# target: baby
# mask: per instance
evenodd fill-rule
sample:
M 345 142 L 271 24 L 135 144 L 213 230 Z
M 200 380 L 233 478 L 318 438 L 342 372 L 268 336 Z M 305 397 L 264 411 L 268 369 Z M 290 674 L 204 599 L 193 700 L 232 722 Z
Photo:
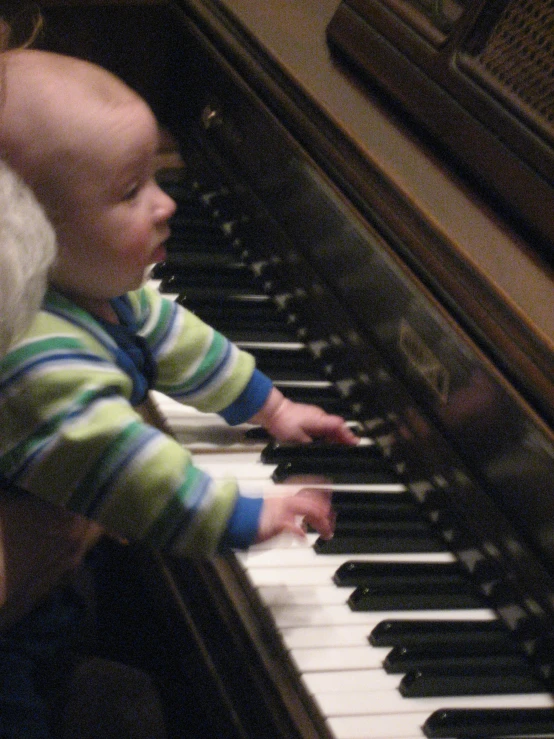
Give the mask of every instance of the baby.
M 358 440 L 341 419 L 318 408 L 288 401 L 254 365 L 254 360 L 192 314 L 142 284 L 151 264 L 163 260 L 174 203 L 158 186 L 153 176 L 159 129 L 146 102 L 109 72 L 83 61 L 46 52 L 19 50 L 6 53 L 6 99 L 0 122 L 0 151 L 33 189 L 55 226 L 59 253 L 51 272 L 51 285 L 42 310 L 26 334 L 0 364 L 0 473 L 9 483 L 90 518 L 123 537 L 142 540 L 176 554 L 208 554 L 226 547 L 246 547 L 286 530 L 303 536 L 302 517 L 326 538 L 332 536 L 332 513 L 327 496 L 317 494 L 260 498 L 242 496 L 235 480 L 217 484 L 193 465 L 191 454 L 173 439 L 143 421 L 136 410 L 152 387 L 202 411 L 219 412 L 231 425 L 248 421 L 263 426 L 276 440 L 306 442 L 316 438 L 353 445 Z

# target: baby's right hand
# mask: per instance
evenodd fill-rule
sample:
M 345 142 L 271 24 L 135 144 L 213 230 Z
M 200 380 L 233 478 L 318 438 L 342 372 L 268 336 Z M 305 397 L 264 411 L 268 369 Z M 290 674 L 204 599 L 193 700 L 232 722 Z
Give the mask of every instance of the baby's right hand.
M 318 532 L 323 539 L 331 539 L 334 532 L 335 514 L 331 506 L 331 495 L 327 490 L 313 489 L 303 489 L 294 495 L 283 497 L 268 497 L 264 501 L 261 513 L 256 543 L 265 541 L 283 532 L 289 532 L 302 538 L 306 535 L 305 527 L 308 523 Z

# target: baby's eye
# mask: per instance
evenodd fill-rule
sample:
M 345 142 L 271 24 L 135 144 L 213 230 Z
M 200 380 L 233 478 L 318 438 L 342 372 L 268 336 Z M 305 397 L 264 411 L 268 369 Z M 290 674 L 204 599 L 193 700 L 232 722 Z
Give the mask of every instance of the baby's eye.
M 125 191 L 122 200 L 127 201 L 134 199 L 138 194 L 140 190 L 140 183 L 135 183 Z

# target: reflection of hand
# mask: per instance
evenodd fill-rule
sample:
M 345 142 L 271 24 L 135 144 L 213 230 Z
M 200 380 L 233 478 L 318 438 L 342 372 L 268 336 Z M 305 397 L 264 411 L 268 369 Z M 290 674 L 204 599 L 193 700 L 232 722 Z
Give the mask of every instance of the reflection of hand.
M 262 509 L 256 542 L 263 542 L 283 532 L 288 532 L 301 537 L 305 537 L 305 526 L 309 525 L 315 529 L 323 539 L 330 539 L 333 535 L 336 516 L 331 506 L 331 495 L 328 490 L 318 489 L 303 489 L 295 495 L 284 497 L 270 497 L 265 499 Z

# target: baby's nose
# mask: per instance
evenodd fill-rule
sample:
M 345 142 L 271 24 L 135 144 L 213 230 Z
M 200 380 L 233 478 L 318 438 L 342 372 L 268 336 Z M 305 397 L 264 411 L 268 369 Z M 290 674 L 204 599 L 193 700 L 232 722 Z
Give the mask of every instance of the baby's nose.
M 163 220 L 168 220 L 175 213 L 177 206 L 176 202 L 162 190 L 160 188 L 161 198 L 159 209 L 163 214 Z

